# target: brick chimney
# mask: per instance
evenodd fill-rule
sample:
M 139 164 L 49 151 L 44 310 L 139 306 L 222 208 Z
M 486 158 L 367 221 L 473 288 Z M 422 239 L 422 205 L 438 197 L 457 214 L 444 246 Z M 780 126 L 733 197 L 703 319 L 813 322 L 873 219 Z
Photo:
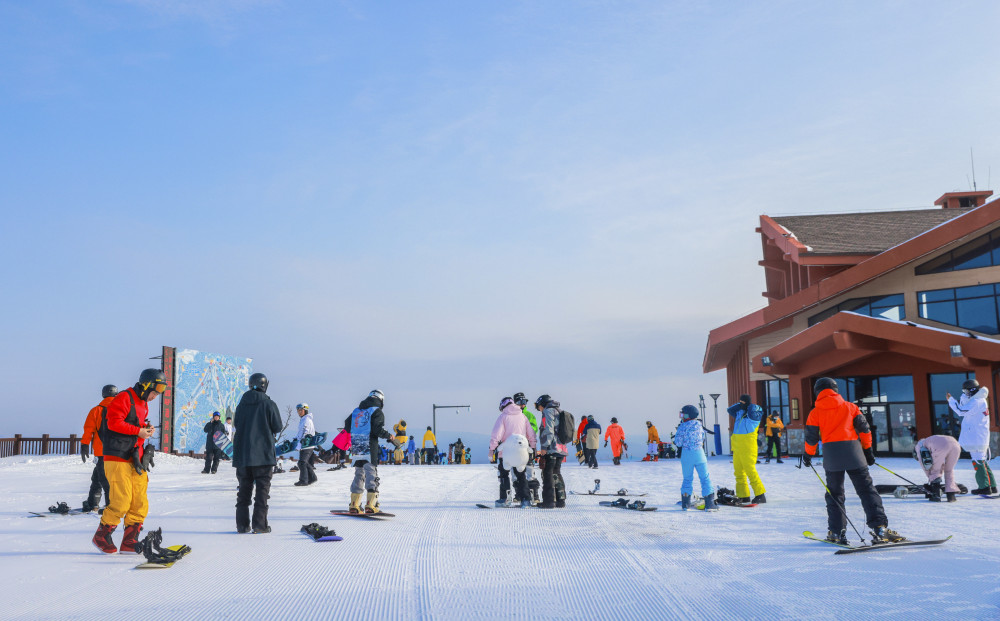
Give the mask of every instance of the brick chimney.
M 994 192 L 986 190 L 982 191 L 958 192 L 949 192 L 944 194 L 933 203 L 945 209 L 952 208 L 963 208 L 978 207 L 984 204 L 987 198 L 991 196 Z

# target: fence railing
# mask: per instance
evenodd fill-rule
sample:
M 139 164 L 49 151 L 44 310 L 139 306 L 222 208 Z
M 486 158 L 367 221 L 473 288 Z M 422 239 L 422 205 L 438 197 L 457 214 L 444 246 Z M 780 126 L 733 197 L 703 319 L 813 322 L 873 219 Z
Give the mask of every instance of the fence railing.
M 43 455 L 54 454 L 69 455 L 79 453 L 80 439 L 76 434 L 72 434 L 67 438 L 53 438 L 46 434 L 36 438 L 26 438 L 19 434 L 15 434 L 13 438 L 0 438 L 0 458 L 18 455 Z

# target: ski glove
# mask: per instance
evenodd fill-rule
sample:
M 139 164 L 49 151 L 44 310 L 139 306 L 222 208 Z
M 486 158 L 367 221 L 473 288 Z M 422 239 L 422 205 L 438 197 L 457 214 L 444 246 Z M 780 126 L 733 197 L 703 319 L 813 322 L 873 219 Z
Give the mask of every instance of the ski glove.
M 608 445 L 608 441 L 606 440 L 604 444 L 605 449 Z
M 81 452 L 82 462 L 85 464 L 90 456 L 90 448 L 89 444 L 81 444 Z
M 876 461 L 873 448 L 869 447 L 870 448 L 864 449 L 864 454 L 868 465 L 871 466 L 875 465 Z
M 155 449 L 152 444 L 147 444 L 144 448 L 143 455 L 141 459 L 141 465 L 143 469 L 148 472 L 151 468 L 155 466 L 154 459 Z
M 808 467 L 811 467 L 811 462 L 812 456 L 808 454 L 804 453 L 802 455 L 802 464 Z

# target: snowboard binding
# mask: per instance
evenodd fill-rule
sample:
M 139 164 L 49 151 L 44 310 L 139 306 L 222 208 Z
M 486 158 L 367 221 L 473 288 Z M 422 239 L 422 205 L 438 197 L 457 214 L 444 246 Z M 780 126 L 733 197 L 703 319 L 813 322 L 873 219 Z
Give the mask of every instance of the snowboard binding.
M 142 554 L 148 563 L 157 564 L 166 564 L 175 562 L 191 551 L 190 547 L 185 545 L 176 550 L 162 548 L 160 545 L 162 541 L 162 527 L 155 530 L 148 532 L 144 539 L 135 544 L 135 551 Z
M 624 498 L 620 498 L 612 502 L 610 506 L 619 507 L 623 508 L 628 506 L 628 500 Z
M 315 540 L 319 540 L 324 537 L 331 536 L 336 536 L 336 532 L 316 523 L 312 523 L 307 525 L 303 525 L 300 530 L 311 536 Z
M 639 500 L 635 500 L 625 506 L 627 509 L 636 510 L 643 510 L 645 506 L 646 502 Z
M 66 502 L 58 502 L 57 504 L 49 507 L 48 510 L 50 513 L 59 514 L 67 514 L 71 511 Z

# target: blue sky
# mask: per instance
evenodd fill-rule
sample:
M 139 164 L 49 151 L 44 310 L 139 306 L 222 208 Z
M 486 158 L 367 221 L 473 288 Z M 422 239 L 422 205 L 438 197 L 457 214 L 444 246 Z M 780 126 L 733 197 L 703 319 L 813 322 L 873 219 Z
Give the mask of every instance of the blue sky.
M 0 2 L 0 243 L 3 341 L 0 368 L 5 397 L 0 435 L 77 432 L 105 382 L 128 386 L 164 344 L 251 357 L 272 380 L 271 394 L 281 406 L 308 401 L 320 419 L 341 420 L 372 387 L 387 393 L 386 413 L 421 427 L 429 422 L 431 403 L 471 403 L 473 412 L 438 422 L 443 435 L 489 431 L 499 398 L 519 390 L 551 393 L 574 413 L 619 418 L 633 435 L 649 417 L 672 430 L 680 406 L 726 388 L 724 375 L 699 372 L 708 330 L 763 306 L 758 215 L 927 207 L 945 191 L 970 189 L 970 147 L 975 151 L 978 186 L 985 189 L 1000 158 L 995 33 L 1000 7 L 989 2 L 715 2 L 238 2 L 232 1 Z

